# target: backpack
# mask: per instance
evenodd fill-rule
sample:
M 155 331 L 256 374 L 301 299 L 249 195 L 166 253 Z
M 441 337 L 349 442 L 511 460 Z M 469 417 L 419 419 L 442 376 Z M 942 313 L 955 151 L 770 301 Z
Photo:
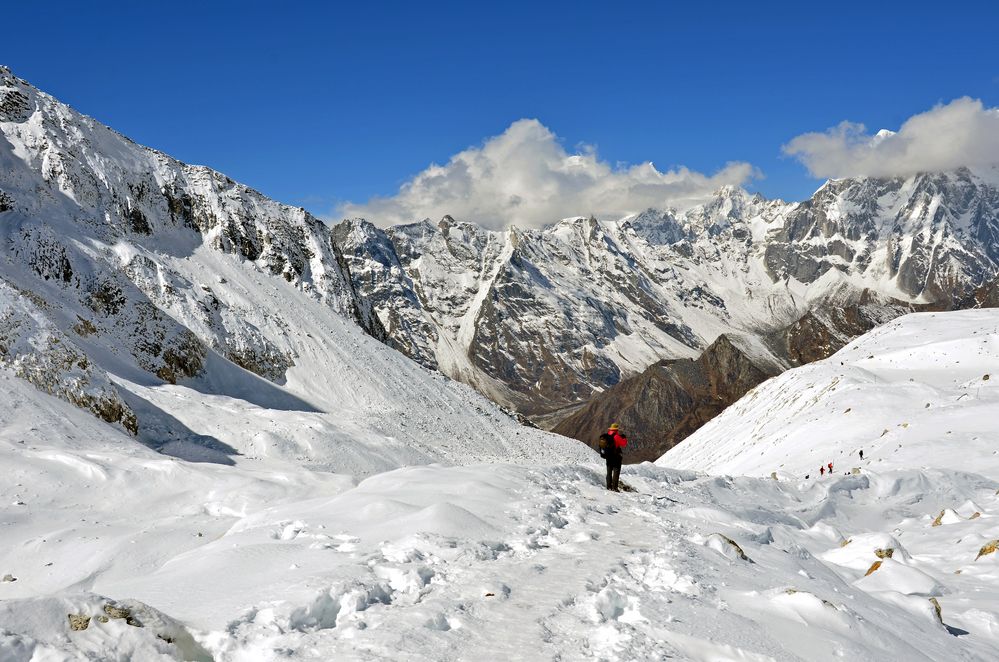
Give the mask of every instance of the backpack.
M 614 438 L 606 432 L 605 432 L 600 435 L 598 442 L 598 449 L 601 456 L 605 458 L 610 454 L 612 454 L 615 450 Z

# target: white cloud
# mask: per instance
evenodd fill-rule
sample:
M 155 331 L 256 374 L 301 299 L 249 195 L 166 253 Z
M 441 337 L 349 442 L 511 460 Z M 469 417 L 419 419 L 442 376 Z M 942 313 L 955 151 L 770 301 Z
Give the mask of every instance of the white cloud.
M 428 218 L 437 219 L 446 214 L 492 228 L 504 228 L 510 225 L 537 227 L 565 217 L 593 214 L 599 217 L 618 217 L 653 206 L 673 205 L 683 207 L 699 203 L 720 186 L 743 184 L 757 173 L 748 163 L 731 163 L 710 177 L 683 167 L 661 173 L 649 162 L 632 166 L 615 167 L 599 159 L 594 149 L 585 147 L 572 154 L 566 152 L 552 132 L 536 120 L 525 119 L 515 122 L 500 135 L 487 139 L 481 147 L 471 147 L 453 156 L 446 165 L 432 165 L 403 185 L 394 197 L 372 199 L 364 204 L 345 203 L 339 210 L 342 216 L 365 218 L 383 226 Z
M 999 163 L 999 108 L 984 108 L 981 101 L 964 97 L 909 118 L 897 132 L 883 131 L 874 136 L 867 134 L 864 125 L 844 122 L 824 132 L 807 133 L 796 137 L 783 147 L 784 153 L 797 157 L 814 176 L 821 178 L 908 176 L 920 172 L 940 172 L 964 166 L 971 167 L 987 166 Z

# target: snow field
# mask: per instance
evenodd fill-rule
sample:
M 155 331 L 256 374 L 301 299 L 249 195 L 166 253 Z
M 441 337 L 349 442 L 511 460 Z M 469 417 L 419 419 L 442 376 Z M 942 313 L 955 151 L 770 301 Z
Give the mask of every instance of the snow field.
M 966 473 L 912 471 L 848 477 L 804 485 L 768 479 L 711 477 L 647 464 L 625 468 L 623 479 L 635 492 L 607 493 L 599 465 L 526 466 L 503 464 L 407 467 L 360 480 L 275 462 L 229 466 L 165 458 L 68 405 L 9 378 L 0 384 L 19 415 L 2 426 L 0 500 L 11 505 L 4 517 L 0 572 L 17 578 L 0 584 L 0 659 L 212 659 L 219 660 L 370 659 L 657 660 L 670 656 L 688 660 L 989 659 L 999 637 L 997 555 L 974 559 L 999 512 L 995 481 Z M 108 604 L 131 606 L 144 628 L 97 620 Z M 94 616 L 86 631 L 69 631 L 69 613 Z M 951 504 L 959 520 L 933 527 L 941 504 Z M 879 560 L 883 567 L 865 578 L 865 566 Z M 890 559 L 878 559 L 876 549 L 896 548 Z M 942 606 L 943 623 L 937 620 L 930 596 Z
M 765 382 L 658 461 L 658 465 L 732 474 L 774 475 L 797 494 L 801 504 L 812 504 L 806 547 L 854 587 L 896 609 L 936 618 L 936 604 L 943 606 L 943 622 L 956 638 L 968 637 L 997 650 L 999 603 L 995 553 L 981 554 L 996 537 L 996 489 L 999 485 L 999 443 L 992 422 L 999 405 L 999 391 L 993 378 L 999 368 L 999 312 L 992 310 L 907 315 L 863 336 L 827 360 L 795 369 Z M 835 470 L 821 477 L 817 469 L 832 460 Z M 953 651 L 945 659 L 958 659 Z
M 63 373 L 65 396 L 119 394 L 138 416 L 138 441 L 0 371 L 0 660 L 318 659 L 883 660 L 994 660 L 999 636 L 996 536 L 998 456 L 993 429 L 999 320 L 989 311 L 907 317 L 855 343 L 830 360 L 796 371 L 765 384 L 666 459 L 676 466 L 781 479 L 709 477 L 650 464 L 625 470 L 632 494 L 607 494 L 593 454 L 580 444 L 524 428 L 469 389 L 416 366 L 344 318 L 368 316 L 337 264 L 327 228 L 301 211 L 281 206 L 205 168 L 189 167 L 131 142 L 1 72 L 5 89 L 25 89 L 33 114 L 4 121 L 0 171 L 16 207 L 3 215 L 10 250 L 2 267 L 0 311 L 14 327 L 15 368 L 27 360 Z M 619 250 L 590 252 L 595 245 L 637 246 L 647 274 L 611 301 L 629 323 L 603 351 L 624 372 L 640 369 L 664 353 L 685 355 L 723 329 L 793 319 L 806 305 L 864 285 L 904 297 L 887 269 L 844 275 L 834 268 L 810 284 L 770 278 L 756 247 L 732 234 L 724 251 L 707 238 L 735 222 L 749 225 L 757 243 L 779 227 L 782 203 L 733 215 L 749 196 L 730 189 L 715 205 L 686 212 L 696 236 L 689 261 L 645 241 L 620 223 L 603 222 L 584 234 L 582 221 L 517 236 L 537 265 L 561 272 L 558 287 L 542 289 L 525 328 L 542 331 L 605 279 L 631 282 Z M 420 258 L 444 308 L 461 314 L 441 322 L 440 364 L 458 370 L 468 365 L 448 354 L 465 347 L 490 284 L 512 253 L 469 252 L 470 267 Z M 207 350 L 202 375 L 173 386 L 154 378 L 163 350 L 144 346 L 151 335 L 176 344 L 188 329 Z M 684 342 L 665 332 L 649 313 L 668 315 L 691 333 Z M 86 296 L 123 296 L 119 315 L 86 303 Z M 921 209 L 903 229 L 913 237 L 938 214 Z M 833 218 L 859 211 L 845 193 L 834 193 Z M 835 474 L 816 480 L 814 470 L 834 460 Z M 875 246 L 873 264 L 888 264 L 886 249 Z M 603 318 L 594 307 L 575 331 Z M 868 451 L 864 463 L 849 461 L 860 447 Z M 961 246 L 941 234 L 945 253 Z M 887 193 L 879 209 L 904 199 Z M 664 303 L 646 311 L 644 297 Z

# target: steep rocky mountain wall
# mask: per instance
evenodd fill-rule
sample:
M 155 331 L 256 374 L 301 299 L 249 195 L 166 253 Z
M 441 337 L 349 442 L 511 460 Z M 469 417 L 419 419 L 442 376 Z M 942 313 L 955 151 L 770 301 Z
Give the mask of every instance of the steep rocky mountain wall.
M 685 211 L 651 210 L 615 222 L 571 217 L 540 230 L 495 232 L 449 218 L 381 229 L 361 220 L 344 221 L 335 230 L 359 291 L 368 295 L 392 342 L 415 359 L 470 384 L 499 401 L 541 421 L 576 406 L 664 359 L 697 358 L 723 333 L 734 332 L 759 337 L 787 328 L 794 335 L 788 356 L 801 363 L 828 354 L 826 325 L 816 325 L 807 314 L 814 310 L 842 316 L 833 326 L 852 336 L 870 327 L 849 317 L 866 296 L 943 309 L 971 306 L 979 289 L 996 278 L 999 223 L 999 174 L 964 170 L 887 180 L 859 179 L 830 181 L 805 203 L 785 203 L 731 188 L 720 189 L 712 201 Z
M 0 338 L 4 338 L 0 362 L 11 365 L 41 388 L 60 395 L 134 431 L 134 418 L 102 375 L 104 368 L 130 365 L 168 383 L 203 375 L 212 352 L 267 380 L 281 384 L 297 356 L 262 329 L 270 323 L 268 312 L 254 306 L 252 292 L 240 302 L 217 294 L 227 286 L 223 277 L 195 283 L 175 266 L 202 250 L 233 258 L 319 300 L 337 314 L 352 319 L 378 338 L 385 334 L 366 299 L 358 295 L 328 226 L 303 210 L 279 204 L 209 168 L 187 165 L 133 142 L 59 102 L 0 67 L 0 240 L 5 245 L 0 265 Z

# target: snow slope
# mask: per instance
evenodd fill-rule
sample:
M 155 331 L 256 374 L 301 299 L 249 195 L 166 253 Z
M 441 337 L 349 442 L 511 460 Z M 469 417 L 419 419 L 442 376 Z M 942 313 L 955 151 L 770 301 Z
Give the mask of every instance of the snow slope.
M 635 492 L 618 494 L 605 491 L 597 464 L 420 466 L 397 469 L 361 480 L 270 459 L 228 465 L 190 462 L 156 453 L 122 432 L 2 371 L 0 397 L 11 405 L 0 411 L 0 532 L 0 575 L 16 581 L 0 581 L 0 660 L 213 660 L 226 661 L 333 659 L 692 660 L 992 660 L 999 641 L 999 554 L 974 558 L 999 513 L 998 481 L 977 475 L 909 470 L 801 483 L 755 478 L 718 478 L 646 464 L 625 468 L 623 479 Z M 881 569 L 864 579 L 865 569 L 889 546 L 894 550 Z M 124 607 L 141 627 L 101 617 Z M 70 631 L 68 614 L 93 617 L 85 631 Z M 940 503 L 952 506 L 941 527 L 929 526 Z M 931 596 L 943 609 L 939 620 Z
M 909 314 L 865 334 L 828 359 L 792 369 L 762 384 L 656 461 L 659 466 L 731 475 L 776 477 L 771 482 L 815 506 L 813 533 L 839 543 L 824 550 L 805 545 L 835 573 L 889 608 L 926 609 L 914 596 L 935 596 L 953 635 L 982 642 L 991 660 L 999 649 L 999 575 L 996 571 L 997 524 L 995 506 L 999 483 L 999 440 L 993 420 L 999 409 L 999 391 L 995 379 L 999 365 L 999 310 Z M 821 475 L 818 468 L 832 462 L 835 471 Z M 963 659 L 956 649 L 940 659 Z
M 227 286 L 216 295 L 235 306 L 255 306 L 264 315 L 258 327 L 284 351 L 296 357 L 283 385 L 270 384 L 219 361 L 200 378 L 178 385 L 148 383 L 123 377 L 116 380 L 132 397 L 139 415 L 151 407 L 141 439 L 178 439 L 167 450 L 184 457 L 184 448 L 210 437 L 249 461 L 275 457 L 331 471 L 361 476 L 402 466 L 432 462 L 463 463 L 490 461 L 546 462 L 584 459 L 590 451 L 576 442 L 522 426 L 496 406 L 467 387 L 419 366 L 304 293 L 286 287 L 244 264 L 219 259 L 206 249 L 171 265 L 197 283 L 224 277 Z
M 285 207 L 206 168 L 187 166 L 127 140 L 0 70 L 0 219 L 6 248 L 0 257 L 0 648 L 0 660 L 591 659 L 611 660 L 994 659 L 999 633 L 996 553 L 974 558 L 995 532 L 997 482 L 988 444 L 963 447 L 964 471 L 936 468 L 885 465 L 822 481 L 718 478 L 647 464 L 625 470 L 629 493 L 607 493 L 593 454 L 580 444 L 524 427 L 468 388 L 418 366 L 377 340 L 381 324 L 349 279 L 330 230 L 302 210 Z M 515 295 L 536 262 L 555 272 L 564 257 L 584 285 L 600 265 L 607 281 L 619 279 L 617 258 L 590 250 L 623 235 L 623 226 L 575 219 L 551 229 L 551 243 L 503 236 L 483 237 L 466 225 L 448 230 L 451 243 L 429 237 L 444 253 L 407 256 L 440 284 L 460 273 L 461 292 L 424 292 L 423 300 L 461 313 L 442 322 L 460 341 L 506 328 L 482 323 L 512 317 L 532 297 L 512 297 L 506 309 L 480 287 L 479 276 Z M 710 328 L 717 314 L 695 305 L 684 329 L 635 311 L 630 331 L 601 346 L 603 361 L 582 341 L 578 358 L 603 370 L 645 360 L 692 329 Z M 688 248 L 699 256 L 692 280 L 708 269 L 735 288 L 766 273 L 762 262 L 745 272 L 708 243 Z M 723 202 L 687 215 L 709 237 L 733 228 L 739 193 L 728 191 Z M 659 285 L 634 276 L 616 299 L 654 308 Z M 773 314 L 809 287 L 779 278 L 771 285 L 795 295 L 745 307 Z M 506 356 L 498 344 L 491 365 L 537 367 L 538 355 Z M 568 297 L 554 286 L 539 296 L 542 311 L 561 309 Z M 824 258 L 794 261 L 801 278 L 830 266 Z M 837 289 L 837 271 L 828 269 L 811 282 L 822 293 Z M 387 327 L 421 331 L 419 319 L 398 320 L 380 309 Z M 809 441 L 825 457 L 840 443 L 816 433 Z M 962 433 L 971 441 L 982 412 L 969 410 Z M 931 370 L 914 388 L 921 399 L 936 382 Z M 443 338 L 415 346 L 464 352 Z M 605 319 L 596 302 L 579 319 Z M 898 345 L 898 352 L 918 350 L 919 336 Z M 965 221 L 990 229 L 988 213 Z M 887 408 L 869 412 L 871 420 L 899 413 Z M 665 256 L 651 270 L 672 270 Z M 534 334 L 544 315 L 526 320 Z M 882 566 L 865 578 L 880 551 Z
M 831 461 L 838 474 L 857 466 L 866 471 L 930 468 L 973 471 L 999 479 L 999 446 L 992 419 L 999 408 L 999 311 L 992 309 L 938 313 L 916 313 L 896 319 L 859 338 L 829 358 L 787 372 L 760 385 L 664 456 L 658 464 L 714 473 L 767 476 L 773 471 L 788 478 L 799 479 Z

